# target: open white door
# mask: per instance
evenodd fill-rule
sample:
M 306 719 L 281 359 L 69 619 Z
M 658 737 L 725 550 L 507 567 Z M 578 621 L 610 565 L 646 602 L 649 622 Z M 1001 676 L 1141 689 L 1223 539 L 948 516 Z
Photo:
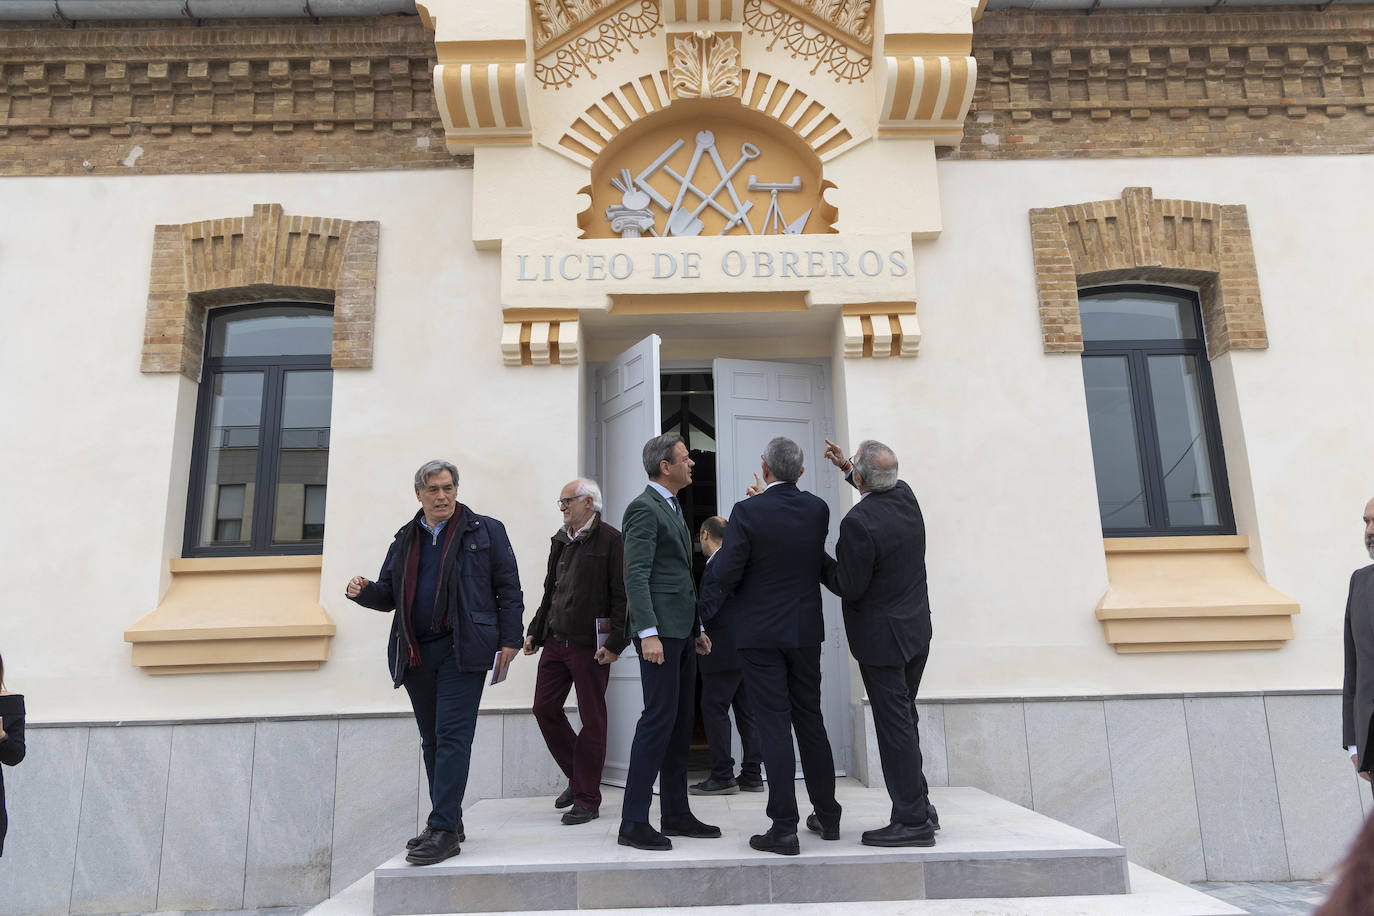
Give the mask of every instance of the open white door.
M 603 518 L 614 527 L 620 528 L 625 508 L 647 485 L 642 463 L 643 443 L 661 433 L 660 363 L 659 354 L 661 339 L 652 334 L 609 362 L 596 374 L 596 414 L 598 434 L 598 474 L 603 493 Z M 611 669 L 607 694 L 608 719 L 607 754 L 602 779 L 607 783 L 624 786 L 635 726 L 643 707 L 637 657 L 632 643 Z
M 825 499 L 831 508 L 831 529 L 826 546 L 832 553 L 839 520 L 837 494 L 841 479 L 831 466 L 823 460 L 824 438 L 833 432 L 833 409 L 827 367 L 814 364 L 717 359 L 713 363 L 717 442 L 718 512 L 726 518 L 760 468 L 760 456 L 768 441 L 778 435 L 790 437 L 804 449 L 805 470 L 797 485 Z M 837 769 L 841 773 L 847 772 L 851 752 L 849 694 L 849 661 L 839 600 L 822 587 L 826 634 L 822 649 L 823 711 Z

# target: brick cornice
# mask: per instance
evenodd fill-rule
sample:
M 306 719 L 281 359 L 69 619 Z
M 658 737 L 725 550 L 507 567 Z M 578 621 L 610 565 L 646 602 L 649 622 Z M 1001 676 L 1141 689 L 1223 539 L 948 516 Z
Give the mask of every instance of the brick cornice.
M 960 147 L 941 154 L 946 158 L 1050 158 L 1128 156 L 1364 153 L 1374 151 L 1374 8 L 1334 10 L 1252 10 L 1245 12 L 1035 12 L 1012 10 L 986 14 L 975 27 L 974 46 L 978 80 Z
M 139 174 L 461 166 L 444 149 L 431 78 L 434 53 L 433 35 L 415 19 L 379 18 L 325 24 L 279 20 L 200 26 L 190 22 L 66 28 L 45 25 L 0 29 L 0 174 Z

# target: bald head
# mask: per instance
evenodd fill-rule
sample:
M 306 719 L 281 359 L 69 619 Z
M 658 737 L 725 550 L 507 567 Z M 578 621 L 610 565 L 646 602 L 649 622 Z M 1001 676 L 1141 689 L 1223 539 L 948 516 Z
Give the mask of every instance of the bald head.
M 1371 499 L 1365 506 L 1363 517 L 1364 527 L 1364 543 L 1371 559 L 1374 559 L 1374 499 Z

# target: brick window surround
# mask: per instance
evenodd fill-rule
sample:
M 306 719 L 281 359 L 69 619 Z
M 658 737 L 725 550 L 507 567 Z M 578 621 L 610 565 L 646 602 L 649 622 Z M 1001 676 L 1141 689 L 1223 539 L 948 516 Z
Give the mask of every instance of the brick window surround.
M 255 204 L 251 216 L 156 226 L 141 366 L 144 373 L 178 372 L 198 383 L 202 366 L 207 310 L 215 306 L 284 299 L 332 304 L 333 310 L 332 368 L 369 368 L 372 360 L 379 229 L 379 222 L 284 215 L 281 204 Z
M 1126 281 L 1196 286 L 1199 291 L 1209 357 L 1214 358 L 1232 349 L 1266 349 L 1267 339 L 1246 206 L 1182 200 L 1155 200 L 1150 187 L 1125 188 L 1121 199 L 1029 210 L 1044 349 L 1046 353 L 1082 353 L 1083 343 L 1078 297 L 1079 288 Z

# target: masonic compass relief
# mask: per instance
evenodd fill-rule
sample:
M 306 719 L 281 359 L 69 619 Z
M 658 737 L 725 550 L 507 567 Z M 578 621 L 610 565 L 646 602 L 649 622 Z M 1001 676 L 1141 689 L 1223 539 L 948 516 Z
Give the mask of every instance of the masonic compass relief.
M 785 217 L 779 194 L 802 191 L 802 177 L 795 175 L 788 181 L 762 181 L 753 171 L 762 151 L 756 144 L 744 140 L 737 150 L 719 148 L 714 132 L 702 129 L 695 136 L 690 159 L 683 172 L 674 168 L 669 162 L 688 143 L 684 137 L 676 140 L 638 174 L 626 167 L 609 182 L 621 195 L 621 202 L 606 207 L 605 217 L 613 233 L 623 238 L 700 236 L 707 227 L 701 217 L 711 210 L 725 221 L 716 234 L 802 234 L 815 207 L 809 207 L 794 218 Z M 755 201 L 741 196 L 735 183 L 746 168 L 750 170 L 744 185 L 748 192 L 768 192 L 768 204 L 761 214 L 755 207 Z M 701 168 L 706 160 L 714 170 L 714 179 Z

